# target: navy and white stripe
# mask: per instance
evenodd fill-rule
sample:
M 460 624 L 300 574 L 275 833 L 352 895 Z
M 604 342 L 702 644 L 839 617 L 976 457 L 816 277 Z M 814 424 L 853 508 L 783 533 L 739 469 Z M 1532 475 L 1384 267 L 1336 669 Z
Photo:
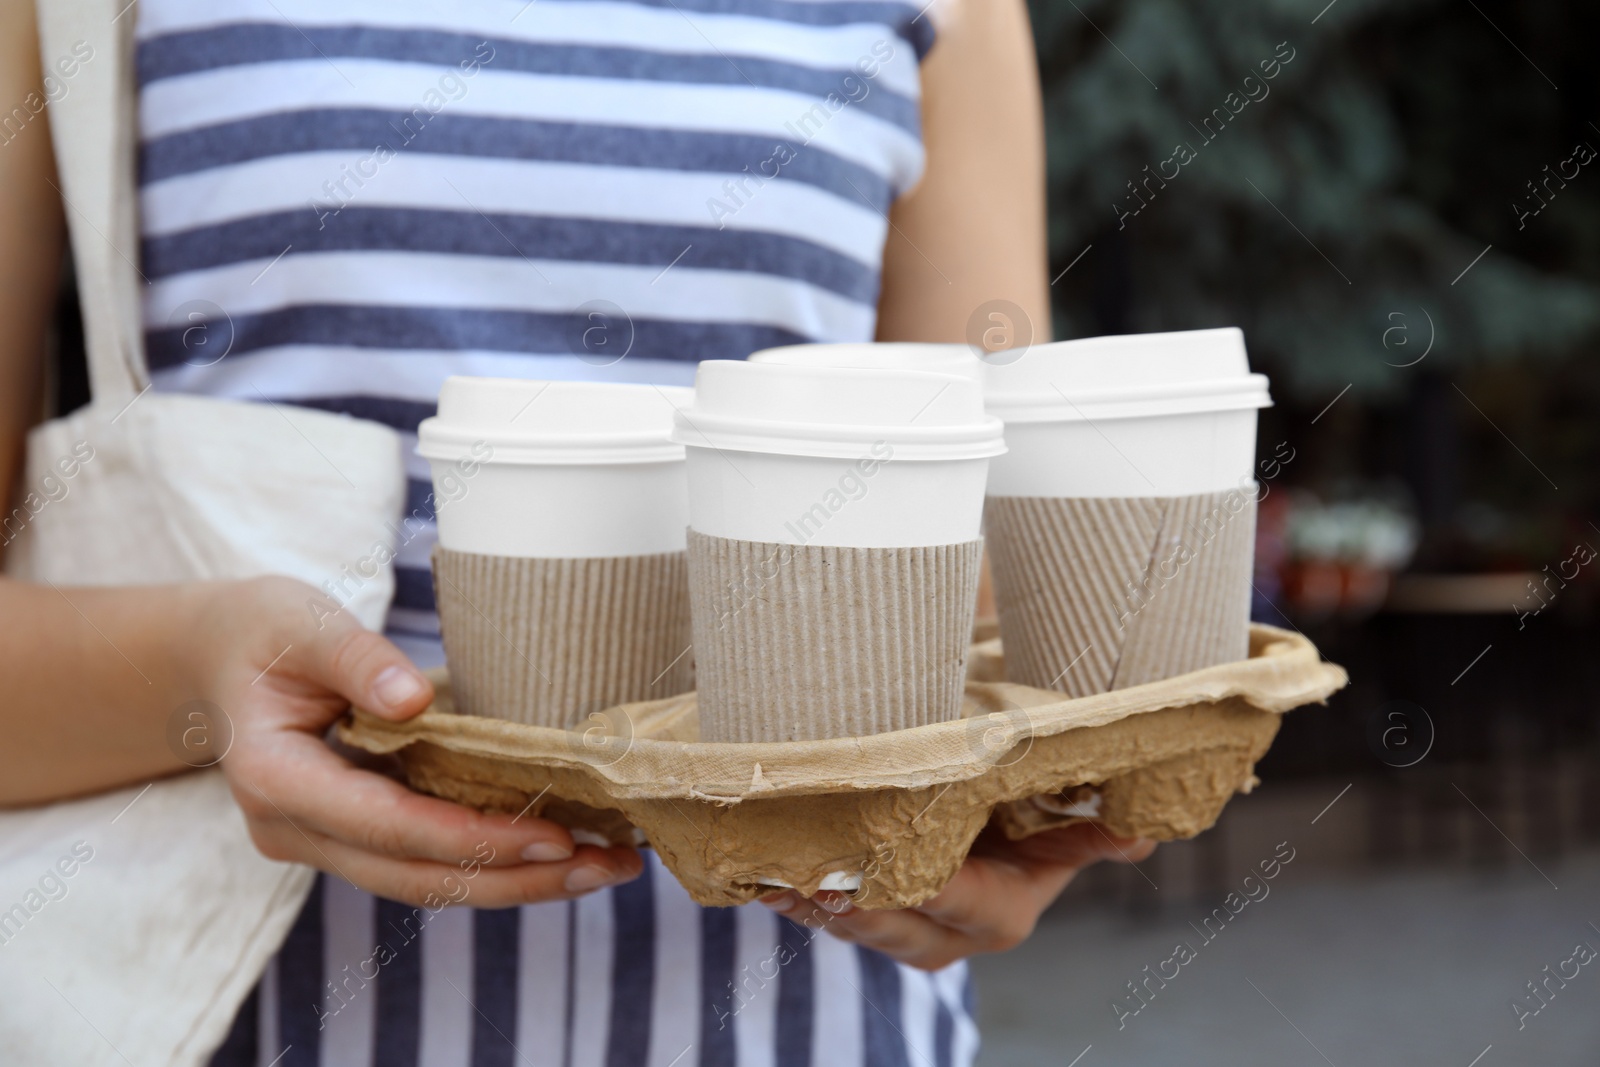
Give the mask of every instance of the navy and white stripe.
M 643 877 L 625 887 L 567 902 L 498 910 L 446 909 L 435 914 L 367 896 L 334 878 L 322 876 L 286 944 L 213 1062 L 213 1067 L 342 1067 L 349 1064 L 406 1067 L 961 1067 L 971 1064 L 977 1045 L 966 967 L 960 966 L 929 975 L 790 922 L 760 907 L 701 910 L 652 854 Z
M 449 373 L 687 383 L 695 362 L 787 343 L 871 339 L 889 206 L 921 175 L 918 62 L 933 40 L 916 4 L 887 0 L 506 0 L 455 9 L 414 0 L 328 4 L 314 0 L 149 0 L 139 8 L 140 184 L 147 354 L 158 388 L 256 400 L 267 398 L 375 418 L 411 436 Z M 409 460 L 418 537 L 402 547 L 392 632 L 423 663 L 439 658 L 427 559 L 432 537 L 427 465 Z M 593 300 L 623 309 L 612 343 L 628 355 L 601 367 L 580 342 Z
M 306 405 L 390 425 L 410 442 L 449 374 L 688 383 L 700 358 L 736 358 L 775 344 L 872 338 L 889 207 L 921 174 L 918 65 L 933 32 L 913 0 L 498 0 L 452 5 L 395 0 L 142 0 L 138 16 L 141 242 L 147 353 L 157 389 Z M 977 1045 L 964 966 L 929 977 L 754 908 L 702 910 L 651 854 L 644 878 L 576 901 L 495 911 L 416 911 L 324 876 L 215 1062 L 293 1067 L 853 1067 L 970 1065 Z M 441 660 L 427 559 L 435 537 L 428 467 L 408 457 L 410 491 L 388 632 L 424 665 Z M 580 344 L 594 300 L 623 309 L 607 340 L 628 354 L 613 364 Z

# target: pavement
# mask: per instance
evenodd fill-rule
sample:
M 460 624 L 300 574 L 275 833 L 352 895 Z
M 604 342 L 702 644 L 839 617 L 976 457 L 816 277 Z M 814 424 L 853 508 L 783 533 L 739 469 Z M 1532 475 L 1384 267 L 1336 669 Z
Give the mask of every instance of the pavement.
M 1580 942 L 1600 951 L 1600 848 L 1529 858 L 1518 853 L 1493 869 L 1374 868 L 1357 872 L 1316 867 L 1319 828 L 1302 822 L 1303 831 L 1285 844 L 1295 855 L 1267 880 L 1257 868 L 1276 859 L 1276 842 L 1229 848 L 1227 886 L 1163 899 L 1153 880 L 1139 891 L 1160 903 L 1137 910 L 1107 899 L 1069 898 L 1046 916 L 1032 939 L 1011 953 L 973 961 L 984 1042 L 979 1067 L 1299 1067 L 1381 1064 L 1480 1067 L 1594 1065 L 1600 1062 L 1600 958 L 1581 964 Z M 1541 982 L 1542 999 L 1533 999 L 1528 982 Z

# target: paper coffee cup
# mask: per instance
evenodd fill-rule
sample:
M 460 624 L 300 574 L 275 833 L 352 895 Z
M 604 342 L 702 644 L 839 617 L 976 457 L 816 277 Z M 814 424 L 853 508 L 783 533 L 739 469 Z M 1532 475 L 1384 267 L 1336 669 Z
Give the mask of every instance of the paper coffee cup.
M 1009 453 L 995 462 L 989 481 L 986 521 L 1009 680 L 1080 695 L 1138 684 L 1246 657 L 1256 488 L 1253 477 L 1257 410 L 1271 404 L 1264 375 L 1250 373 L 1241 331 L 1229 328 L 1088 339 L 1035 346 L 1009 362 L 995 361 L 985 371 L 986 404 L 1005 422 Z
M 989 493 L 1003 496 L 1103 497 L 1176 496 L 1233 489 L 1253 480 L 1257 409 L 1271 405 L 1266 376 L 1250 373 L 1242 332 L 1236 328 L 1083 339 L 1033 346 L 1012 362 L 991 364 L 984 369 L 987 410 L 1005 420 L 1008 453 L 993 465 Z
M 631 701 L 668 696 L 692 688 L 685 547 L 687 511 L 684 447 L 669 440 L 674 411 L 690 401 L 689 389 L 630 384 L 452 377 L 442 387 L 437 414 L 420 425 L 418 450 L 433 472 L 439 540 L 434 559 L 435 593 L 456 704 L 464 713 L 563 728 L 578 726 L 593 712 Z
M 766 362 L 706 361 L 699 366 L 693 404 L 677 413 L 673 438 L 687 447 L 690 523 L 689 549 L 702 737 L 711 740 L 799 740 L 882 732 L 959 717 L 965 660 L 976 591 L 984 485 L 990 460 L 1004 451 L 1000 421 L 983 412 L 981 388 L 972 377 L 927 372 Z
M 948 344 L 897 342 L 879 343 L 804 344 L 771 348 L 752 353 L 748 358 L 750 362 L 886 370 L 907 370 L 957 374 L 982 380 L 984 376 L 984 363 L 965 344 Z
M 983 491 L 991 458 L 1004 452 L 1000 421 L 983 413 L 981 388 L 971 378 L 927 372 L 709 360 L 699 365 L 693 405 L 679 412 L 673 439 L 687 446 L 691 526 L 703 534 L 750 541 L 871 548 L 901 548 L 971 541 L 980 535 Z
M 453 551 L 542 558 L 582 558 L 644 555 L 684 550 L 687 513 L 683 446 L 669 440 L 675 410 L 690 403 L 692 391 L 685 387 L 452 376 L 440 392 L 437 415 L 420 423 L 418 453 L 429 461 L 434 477 L 440 545 Z

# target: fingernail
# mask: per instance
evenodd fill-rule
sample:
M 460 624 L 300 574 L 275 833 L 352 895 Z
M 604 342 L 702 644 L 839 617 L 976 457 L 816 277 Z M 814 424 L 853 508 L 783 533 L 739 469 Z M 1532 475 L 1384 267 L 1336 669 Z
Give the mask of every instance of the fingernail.
M 1107 844 L 1102 851 L 1103 858 L 1112 861 L 1137 862 L 1132 858 L 1145 846 L 1147 839 L 1141 838 L 1117 839 L 1115 844 Z
M 541 842 L 532 843 L 523 848 L 520 853 L 521 858 L 528 861 L 538 861 L 542 862 L 563 861 L 569 859 L 573 854 L 572 849 L 553 842 Z
M 584 866 L 571 871 L 565 879 L 564 885 L 567 892 L 585 892 L 606 886 L 618 880 L 618 876 L 608 869 L 594 866 Z
M 854 906 L 849 897 L 844 894 L 831 891 L 824 891 L 819 893 L 812 899 L 827 911 L 836 916 L 843 916 L 854 910 Z
M 797 901 L 795 894 L 786 891 L 758 898 L 760 903 L 773 910 L 780 913 L 785 913 L 793 909 Z
M 399 709 L 425 690 L 425 683 L 412 671 L 397 664 L 383 670 L 374 681 L 373 690 L 380 703 L 392 709 Z

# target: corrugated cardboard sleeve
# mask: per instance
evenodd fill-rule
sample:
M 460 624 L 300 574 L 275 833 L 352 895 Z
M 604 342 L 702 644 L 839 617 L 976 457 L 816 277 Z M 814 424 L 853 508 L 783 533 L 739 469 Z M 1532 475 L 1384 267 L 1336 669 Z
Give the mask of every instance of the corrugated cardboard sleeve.
M 707 535 L 690 529 L 688 547 L 702 738 L 718 742 L 805 741 L 833 737 L 858 737 L 960 719 L 967 648 L 973 626 L 982 542 L 903 548 L 851 548 L 744 541 Z
M 1010 680 L 1080 696 L 1128 687 L 1243 658 L 1247 649 L 1255 523 L 1255 497 L 1242 490 L 1168 498 L 1070 498 L 988 497 L 985 522 Z
M 1253 768 L 1276 734 L 1281 712 L 1325 699 L 1347 682 L 1343 669 L 1323 662 L 1305 637 L 1258 624 L 1250 629 L 1250 658 L 1079 700 L 1011 683 L 969 681 L 964 719 L 865 737 L 792 742 L 700 743 L 694 694 L 612 709 L 607 725 L 582 734 L 452 714 L 448 677 L 438 671 L 436 707 L 405 723 L 392 723 L 358 711 L 339 728 L 344 741 L 376 753 L 399 752 L 413 787 L 486 810 L 544 815 L 623 844 L 645 837 L 698 903 L 740 905 L 784 883 L 809 894 L 842 877 L 860 882 L 854 903 L 867 908 L 907 907 L 926 901 L 950 879 L 993 814 L 1007 833 L 1018 837 L 1083 818 L 1060 804 L 1047 812 L 1029 798 L 1098 799 L 1097 819 L 1110 833 L 1168 839 L 1192 836 L 1211 825 L 1232 793 L 1255 784 Z M 998 641 L 972 648 L 973 675 L 1004 676 Z
M 555 728 L 579 726 L 593 713 L 621 704 L 674 695 L 694 687 L 686 561 L 684 552 L 614 558 L 548 559 L 495 556 L 452 551 L 436 546 L 433 555 L 434 584 L 443 642 L 453 681 L 455 706 L 464 714 Z

